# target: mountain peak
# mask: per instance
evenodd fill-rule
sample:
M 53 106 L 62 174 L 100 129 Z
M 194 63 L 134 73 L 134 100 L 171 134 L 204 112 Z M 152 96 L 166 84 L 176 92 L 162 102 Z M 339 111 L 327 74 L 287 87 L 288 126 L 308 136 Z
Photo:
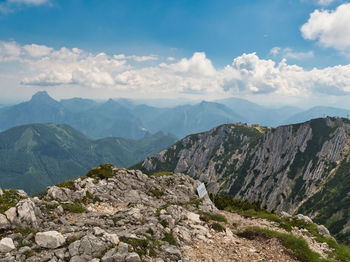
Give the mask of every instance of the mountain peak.
M 36 93 L 32 96 L 31 101 L 41 101 L 39 102 L 48 101 L 55 101 L 56 103 L 56 100 L 55 100 L 51 97 L 49 95 L 46 91 L 40 91 Z

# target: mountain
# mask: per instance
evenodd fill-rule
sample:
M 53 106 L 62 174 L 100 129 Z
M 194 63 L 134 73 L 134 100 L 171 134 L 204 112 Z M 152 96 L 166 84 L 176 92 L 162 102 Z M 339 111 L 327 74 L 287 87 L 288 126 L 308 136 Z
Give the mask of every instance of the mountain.
M 286 106 L 277 108 L 271 108 L 262 106 L 243 99 L 233 97 L 231 98 L 217 100 L 217 102 L 223 104 L 228 107 L 239 115 L 243 115 L 248 123 L 270 126 L 274 127 L 283 124 L 285 120 L 294 115 L 302 111 L 300 108 L 290 106 Z M 313 118 L 309 118 L 304 121 L 312 119 Z
M 156 117 L 145 123 L 146 128 L 152 132 L 157 130 L 161 130 L 165 132 L 170 132 L 179 137 L 183 137 L 191 133 L 206 131 L 220 124 L 240 121 L 244 121 L 244 117 L 240 116 L 224 105 L 217 103 L 203 101 L 201 103 L 193 105 L 178 106 L 174 108 L 170 108 L 157 115 Z
M 47 123 L 66 124 L 71 126 L 89 136 L 95 138 L 101 138 L 109 136 L 137 139 L 141 138 L 147 133 L 138 117 L 133 114 L 130 110 L 119 104 L 118 102 L 111 99 L 104 103 L 98 103 L 92 100 L 78 98 L 63 100 L 59 102 L 51 98 L 44 90 L 33 95 L 30 101 L 7 107 L 0 109 L 0 130 L 3 130 L 20 125 L 35 123 Z
M 61 123 L 67 114 L 63 106 L 58 102 L 50 97 L 44 90 L 35 94 L 30 101 L 7 107 L 1 108 L 0 111 L 0 130 L 5 130 L 15 126 L 33 123 L 45 123 L 50 122 Z
M 339 239 L 350 244 L 350 204 L 348 194 L 350 190 L 350 119 L 326 117 L 298 124 L 281 126 L 276 128 L 246 125 L 223 125 L 206 132 L 189 136 L 179 141 L 171 147 L 147 159 L 135 166 L 146 172 L 171 171 L 184 173 L 207 183 L 209 191 L 215 193 L 227 193 L 241 199 L 252 201 L 261 201 L 261 206 L 265 206 L 269 210 L 283 211 L 292 214 L 302 213 L 308 215 L 318 223 L 324 224 Z
M 330 116 L 333 117 L 342 117 L 349 118 L 350 114 L 350 110 L 349 110 L 338 108 L 330 107 L 318 106 L 296 114 L 291 116 L 283 122 L 285 123 L 283 124 L 299 123 L 307 121 L 311 119 L 322 117 Z
M 46 191 L 36 197 L 28 197 L 25 192 L 8 189 L 0 190 L 0 249 L 1 261 L 18 261 L 22 262 L 47 261 L 96 261 L 106 262 L 119 261 L 123 262 L 160 261 L 174 262 L 183 261 L 272 261 L 306 262 L 323 261 L 345 262 L 350 260 L 350 247 L 338 244 L 332 237 L 324 226 L 314 224 L 310 218 L 300 215 L 292 217 L 282 217 L 258 209 L 256 205 L 238 201 L 214 202 L 219 206 L 229 203 L 231 208 L 240 207 L 240 210 L 218 210 L 207 194 L 200 198 L 197 193 L 197 188 L 202 183 L 183 174 L 161 173 L 149 176 L 137 170 L 118 169 L 111 165 L 100 165 L 78 179 L 66 181 L 55 186 L 48 187 Z M 251 219 L 254 209 L 260 211 L 255 214 L 259 219 Z
M 102 163 L 111 163 L 121 167 L 126 167 L 138 162 L 147 156 L 169 146 L 175 142 L 175 137 L 161 133 L 147 136 L 139 140 L 134 140 L 118 138 L 107 138 L 96 140 L 91 139 L 67 125 L 45 124 L 31 124 L 12 128 L 0 133 L 0 157 L 1 161 L 0 170 L 0 187 L 13 188 L 20 188 L 25 190 L 29 193 L 34 193 L 44 189 L 46 186 L 54 184 L 67 179 L 75 178 L 83 175 L 92 167 Z

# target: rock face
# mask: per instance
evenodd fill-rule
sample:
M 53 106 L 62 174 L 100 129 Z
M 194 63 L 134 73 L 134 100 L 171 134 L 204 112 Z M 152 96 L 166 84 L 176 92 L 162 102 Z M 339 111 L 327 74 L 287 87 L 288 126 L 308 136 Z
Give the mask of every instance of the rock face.
M 12 251 L 12 250 L 16 248 L 15 247 L 12 239 L 10 238 L 3 238 L 0 242 L 0 253 L 6 253 Z
M 350 189 L 350 150 L 350 121 L 346 119 L 329 117 L 322 119 L 315 119 L 304 123 L 284 126 L 272 129 L 253 125 L 240 124 L 219 126 L 207 132 L 188 136 L 168 149 L 148 158 L 135 167 L 147 172 L 171 171 L 183 173 L 207 183 L 209 191 L 215 193 L 229 193 L 239 198 L 251 201 L 261 201 L 261 206 L 266 206 L 268 210 L 275 210 L 279 213 L 283 211 L 292 214 L 302 213 L 309 216 L 316 222 L 328 225 L 330 231 L 340 239 L 350 243 L 350 238 L 346 232 L 350 232 L 350 215 L 349 204 L 346 196 Z
M 65 239 L 62 234 L 56 231 L 49 231 L 45 232 L 38 232 L 35 236 L 35 242 L 41 247 L 53 249 L 57 248 L 61 246 L 65 243 Z

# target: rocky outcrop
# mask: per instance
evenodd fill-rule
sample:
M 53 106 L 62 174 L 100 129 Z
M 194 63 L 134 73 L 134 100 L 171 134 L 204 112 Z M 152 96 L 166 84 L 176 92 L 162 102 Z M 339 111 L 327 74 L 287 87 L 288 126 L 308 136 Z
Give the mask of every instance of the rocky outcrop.
M 140 171 L 134 170 L 117 169 L 109 165 L 103 165 L 93 170 L 85 177 L 68 181 L 57 186 L 49 187 L 41 198 L 28 198 L 23 199 L 0 215 L 0 224 L 4 233 L 0 236 L 0 257 L 6 257 L 6 261 L 131 261 L 159 261 L 186 261 L 181 249 L 182 245 L 190 244 L 192 239 L 197 235 L 203 238 L 210 232 L 210 227 L 200 220 L 199 212 L 219 212 L 207 196 L 199 199 L 196 189 L 201 183 L 183 174 L 160 174 L 156 176 L 148 176 Z
M 345 197 L 350 188 L 343 185 L 343 181 L 347 179 L 343 169 L 347 169 L 350 162 L 349 156 L 350 144 L 350 121 L 346 119 L 329 117 L 322 119 L 316 119 L 303 123 L 278 127 L 274 129 L 251 125 L 240 124 L 219 126 L 207 132 L 188 136 L 168 149 L 146 159 L 136 167 L 146 172 L 172 171 L 181 172 L 207 183 L 209 191 L 215 193 L 228 193 L 233 195 L 237 198 L 261 202 L 261 206 L 279 213 L 283 211 L 292 214 L 303 213 L 310 216 L 318 222 L 324 224 L 333 224 L 331 233 L 336 234 L 343 230 L 342 234 L 349 231 L 350 215 L 330 217 L 335 211 L 341 214 L 350 214 L 346 209 Z M 339 204 L 342 198 L 344 203 L 331 210 L 332 205 L 328 199 Z M 326 187 L 338 193 L 332 193 L 328 190 L 322 190 Z M 325 217 L 322 213 L 330 214 Z
M 147 175 L 138 170 L 118 169 L 110 165 L 102 165 L 89 172 L 86 176 L 51 187 L 40 197 L 18 199 L 17 204 L 10 200 L 11 207 L 3 213 L 8 227 L 0 229 L 0 262 L 19 261 L 79 262 L 83 261 L 100 262 L 137 262 L 141 261 L 154 262 L 174 261 L 178 262 L 203 261 L 298 261 L 291 255 L 291 251 L 275 238 L 264 237 L 255 239 L 240 233 L 257 226 L 285 234 L 291 234 L 305 239 L 315 255 L 323 258 L 334 257 L 333 250 L 325 243 L 319 243 L 308 230 L 294 225 L 305 225 L 306 216 L 294 217 L 289 216 L 288 220 L 279 220 L 285 226 L 288 221 L 294 224 L 287 232 L 278 222 L 259 218 L 247 218 L 239 214 L 227 211 L 219 211 L 206 194 L 202 199 L 197 194 L 197 189 L 201 182 L 186 175 L 166 172 Z M 327 234 L 326 230 L 320 226 L 319 232 L 311 232 L 315 234 Z M 12 196 L 20 196 L 17 192 L 11 190 Z M 1 201 L 2 207 L 8 204 Z

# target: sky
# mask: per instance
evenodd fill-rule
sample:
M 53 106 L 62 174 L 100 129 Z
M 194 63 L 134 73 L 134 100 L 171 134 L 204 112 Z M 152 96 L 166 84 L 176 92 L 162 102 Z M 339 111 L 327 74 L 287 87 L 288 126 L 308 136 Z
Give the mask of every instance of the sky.
M 144 99 L 167 98 L 204 100 L 212 100 L 231 97 L 238 97 L 269 106 L 294 105 L 302 107 L 324 105 L 350 108 L 350 1 L 330 0 L 176 0 L 0 0 L 0 103 L 5 104 L 29 99 L 36 91 L 44 90 L 57 99 L 76 97 L 102 99 L 121 97 Z

